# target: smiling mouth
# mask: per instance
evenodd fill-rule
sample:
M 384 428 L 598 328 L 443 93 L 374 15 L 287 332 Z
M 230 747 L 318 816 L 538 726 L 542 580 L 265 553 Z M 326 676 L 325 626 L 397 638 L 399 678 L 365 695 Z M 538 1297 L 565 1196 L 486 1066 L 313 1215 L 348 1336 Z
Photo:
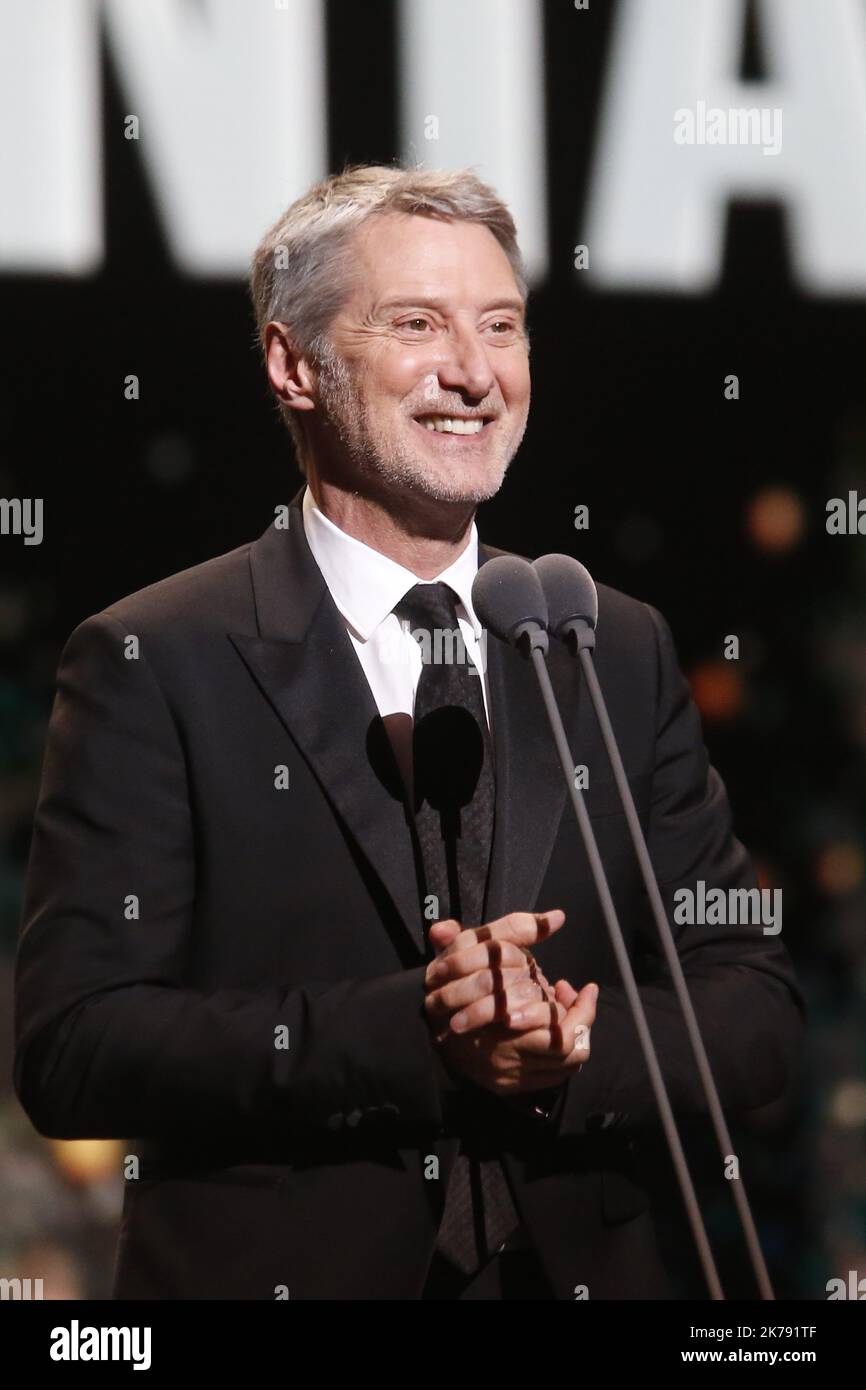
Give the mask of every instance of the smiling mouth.
M 471 417 L 436 415 L 414 417 L 414 422 L 429 433 L 456 436 L 462 438 L 473 438 L 483 434 L 494 421 L 493 416 Z

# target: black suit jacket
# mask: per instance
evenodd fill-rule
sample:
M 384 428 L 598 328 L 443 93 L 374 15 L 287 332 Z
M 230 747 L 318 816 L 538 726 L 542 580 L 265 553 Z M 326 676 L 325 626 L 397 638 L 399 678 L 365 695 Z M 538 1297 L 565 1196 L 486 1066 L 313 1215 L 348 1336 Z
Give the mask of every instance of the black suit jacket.
M 290 525 L 115 603 L 76 628 L 62 655 L 33 836 L 18 964 L 15 1083 L 20 1100 L 40 1133 L 63 1137 L 127 1136 L 141 1167 L 126 1185 L 115 1289 L 117 1297 L 419 1298 L 457 1141 L 453 1088 L 433 1049 L 423 1013 L 424 931 L 409 827 L 373 696 L 304 535 L 299 493 L 289 509 Z M 520 1210 L 559 1299 L 586 1284 L 590 1298 L 660 1297 L 665 1292 L 640 1164 L 640 1131 L 654 1122 L 654 1101 L 531 667 L 491 636 L 487 650 L 498 789 L 486 920 L 514 911 L 563 907 L 568 923 L 536 953 L 548 977 L 602 985 L 589 1064 L 567 1084 L 551 1119 L 529 1118 L 517 1105 L 478 1089 L 462 1120 L 487 1132 L 508 1169 Z M 679 886 L 754 886 L 748 855 L 733 836 L 726 793 L 703 748 L 700 726 L 663 617 L 645 604 L 601 585 L 596 664 L 666 903 Z M 678 944 L 723 1104 L 734 1113 L 770 1103 L 786 1087 L 800 1042 L 803 1006 L 784 946 L 757 927 L 677 927 Z M 576 665 L 555 645 L 549 663 L 576 761 L 589 767 L 588 804 L 676 1112 L 683 1117 L 704 1113 L 695 1065 L 664 968 L 614 786 Z M 480 564 L 501 552 L 480 545 Z

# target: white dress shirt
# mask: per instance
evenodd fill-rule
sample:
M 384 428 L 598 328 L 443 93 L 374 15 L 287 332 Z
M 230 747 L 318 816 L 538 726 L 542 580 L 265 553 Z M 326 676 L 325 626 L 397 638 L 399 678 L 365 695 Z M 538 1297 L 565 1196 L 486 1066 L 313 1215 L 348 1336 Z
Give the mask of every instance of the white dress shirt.
M 320 511 L 308 486 L 301 505 L 306 539 L 344 622 L 369 684 L 380 714 L 389 728 L 399 723 L 389 716 L 413 716 L 415 696 L 423 665 L 420 645 L 392 609 L 415 583 L 446 582 L 457 594 L 456 613 L 467 656 L 481 676 L 485 713 L 490 721 L 486 666 L 486 637 L 472 607 L 471 590 L 478 566 L 478 531 L 473 521 L 467 544 L 458 558 L 432 581 L 424 581 L 392 559 L 341 530 Z

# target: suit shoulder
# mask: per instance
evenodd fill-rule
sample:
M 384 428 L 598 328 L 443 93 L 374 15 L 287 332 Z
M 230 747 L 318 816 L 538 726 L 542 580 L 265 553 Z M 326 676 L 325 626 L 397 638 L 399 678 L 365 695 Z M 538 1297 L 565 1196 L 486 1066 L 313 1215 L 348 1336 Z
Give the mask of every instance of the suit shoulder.
M 646 602 L 603 583 L 596 584 L 599 604 L 599 627 L 603 623 L 615 626 L 621 636 L 631 636 L 646 641 L 655 641 L 656 618 L 661 616 Z
M 626 688 L 654 688 L 658 677 L 659 649 L 659 629 L 656 619 L 656 611 L 643 601 L 603 583 L 597 583 L 599 609 L 596 633 L 595 662 L 600 674 L 604 673 L 606 679 L 622 682 Z
M 249 567 L 249 553 L 253 542 L 248 542 L 232 550 L 165 577 L 110 603 L 95 618 L 112 618 L 128 631 L 143 631 L 168 633 L 217 628 L 223 632 L 234 626 L 241 628 L 248 624 L 253 609 Z
M 598 631 L 610 634 L 613 642 L 626 656 L 634 650 L 634 643 L 641 649 L 654 649 L 660 632 L 664 636 L 668 630 L 663 616 L 652 605 L 601 582 L 596 584 L 599 607 Z M 511 556 L 531 562 L 532 557 L 523 554 L 498 548 L 486 542 L 481 542 L 479 558 L 484 561 L 501 556 Z

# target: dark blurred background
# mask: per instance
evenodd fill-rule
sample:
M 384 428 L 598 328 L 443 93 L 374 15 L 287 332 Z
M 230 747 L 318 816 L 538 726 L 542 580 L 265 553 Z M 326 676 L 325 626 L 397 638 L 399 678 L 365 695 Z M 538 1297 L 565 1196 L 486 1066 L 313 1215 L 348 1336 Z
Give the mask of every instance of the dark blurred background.
M 811 1032 L 796 1093 L 735 1127 L 738 1151 L 778 1296 L 822 1300 L 828 1278 L 866 1275 L 866 884 L 864 880 L 866 709 L 866 540 L 826 532 L 827 500 L 866 490 L 866 416 L 862 365 L 866 280 L 830 290 L 809 274 L 809 242 L 777 188 L 773 158 L 757 159 L 718 207 L 722 232 L 713 281 L 700 286 L 640 282 L 605 264 L 593 191 L 621 132 L 611 99 L 616 67 L 644 42 L 633 4 L 473 0 L 474 19 L 449 0 L 237 3 L 253 30 L 321 17 L 322 103 L 312 111 L 289 80 L 279 93 L 286 144 L 322 146 L 322 165 L 300 185 L 274 184 L 266 216 L 250 221 L 245 257 L 270 221 L 315 178 L 348 162 L 472 163 L 511 201 L 523 162 L 521 224 L 537 226 L 531 302 L 533 404 L 528 432 L 500 495 L 478 515 L 482 539 L 525 554 L 574 552 L 600 580 L 658 606 L 670 621 L 703 718 L 709 753 L 728 785 L 738 834 L 756 857 L 763 885 L 783 888 L 783 933 L 809 1001 Z M 73 626 L 128 592 L 256 537 L 301 483 L 257 358 L 242 262 L 216 274 L 174 254 L 160 188 L 148 161 L 149 121 L 129 140 L 127 117 L 139 109 L 114 5 L 66 4 L 64 24 L 77 9 L 97 15 L 92 72 L 83 80 L 95 106 L 105 248 L 82 274 L 30 261 L 0 236 L 0 293 L 6 327 L 0 383 L 0 496 L 44 498 L 43 543 L 0 535 L 0 681 L 3 835 L 0 868 L 0 1274 L 44 1276 L 46 1297 L 107 1297 L 121 1193 L 120 1143 L 45 1141 L 35 1134 L 11 1092 L 11 979 L 30 829 L 59 653 Z M 780 107 L 778 5 L 716 2 L 737 30 L 736 57 L 723 65 L 734 91 Z M 689 1141 L 729 1295 L 752 1296 L 733 1208 L 706 1135 Z M 164 14 L 193 27 L 219 24 L 228 3 L 125 1 L 149 31 L 164 92 L 182 107 L 187 71 L 165 51 Z M 657 1185 L 668 1254 L 681 1292 L 701 1295 L 664 1155 L 658 1155 Z M 33 101 L 59 122 L 49 70 L 19 5 L 0 4 L 5 39 L 27 39 L 24 53 L 3 63 L 28 67 Z M 404 45 L 410 28 L 433 46 L 432 65 L 451 52 L 458 78 L 423 105 Z M 635 0 L 678 41 L 704 0 Z M 195 104 L 190 119 L 209 151 L 234 113 Z M 22 171 L 5 181 L 7 198 L 35 198 L 44 172 L 37 163 Z M 225 145 L 225 207 L 239 197 L 238 162 L 261 154 Z M 654 207 L 634 189 L 635 237 L 650 233 Z M 5 101 L 0 172 L 20 138 Z M 835 37 L 847 0 L 817 8 Z M 515 156 L 513 132 L 526 128 L 538 111 L 529 151 Z M 214 82 L 211 103 L 241 102 L 235 87 Z M 589 270 L 574 268 L 576 244 L 589 244 Z M 679 88 L 661 96 L 665 111 L 686 105 Z M 725 637 L 740 637 L 740 659 L 724 659 Z M 589 506 L 589 529 L 574 530 L 577 505 Z M 125 398 L 127 374 L 140 378 L 140 399 Z M 659 199 L 670 150 L 659 145 Z M 437 116 L 438 139 L 412 112 Z M 706 161 L 721 152 L 709 147 L 682 153 Z M 738 377 L 739 398 L 726 399 L 725 379 Z M 848 140 L 842 111 L 834 128 L 836 143 Z M 80 65 L 76 39 L 61 61 Z

